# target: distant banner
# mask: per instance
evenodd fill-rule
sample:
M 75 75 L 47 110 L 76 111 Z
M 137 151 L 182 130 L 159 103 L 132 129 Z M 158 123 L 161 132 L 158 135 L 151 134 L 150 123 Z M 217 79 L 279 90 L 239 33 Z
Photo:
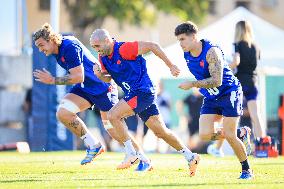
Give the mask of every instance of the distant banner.
M 66 93 L 68 87 L 64 86 L 51 85 L 47 85 L 33 80 L 32 105 L 32 110 L 33 124 L 29 128 L 29 140 L 30 146 L 32 151 L 46 151 L 69 150 L 74 150 L 73 134 L 62 124 L 58 121 L 56 117 L 56 113 L 57 107 L 61 99 Z M 43 53 L 39 52 L 38 48 L 33 44 L 33 70 L 46 68 L 52 75 L 57 76 L 65 75 L 66 73 L 56 62 L 55 57 L 46 57 Z

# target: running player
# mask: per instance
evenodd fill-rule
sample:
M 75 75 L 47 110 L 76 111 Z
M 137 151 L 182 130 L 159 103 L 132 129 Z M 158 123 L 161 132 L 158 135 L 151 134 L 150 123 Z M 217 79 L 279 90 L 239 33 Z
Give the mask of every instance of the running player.
M 196 171 L 197 165 L 199 163 L 200 157 L 198 154 L 194 154 L 175 136 L 171 130 L 166 127 L 161 117 L 157 107 L 155 89 L 152 82 L 147 73 L 146 62 L 142 55 L 151 51 L 156 55 L 162 59 L 169 68 L 173 76 L 177 76 L 180 71 L 167 57 L 158 44 L 150 42 L 134 41 L 136 42 L 119 42 L 111 38 L 108 31 L 104 29 L 97 29 L 92 34 L 90 40 L 91 46 L 99 53 L 101 66 L 98 65 L 94 66 L 94 71 L 100 79 L 105 80 L 112 78 L 123 90 L 125 94 L 124 98 L 119 101 L 108 113 L 108 118 L 113 125 L 119 132 L 120 140 L 124 141 L 127 147 L 128 158 L 125 159 L 130 162 L 136 158 L 136 152 L 132 145 L 131 141 L 126 134 L 127 129 L 121 120 L 126 117 L 134 114 L 138 114 L 148 127 L 154 132 L 157 137 L 161 138 L 184 156 L 188 163 L 190 171 L 190 176 L 194 176 Z M 149 164 L 151 162 L 145 162 Z
M 253 176 L 248 162 L 244 144 L 242 142 L 237 136 L 237 129 L 239 118 L 242 113 L 242 106 L 243 94 L 241 86 L 237 78 L 233 74 L 228 65 L 224 60 L 223 54 L 221 50 L 218 46 L 212 44 L 210 41 L 198 38 L 198 27 L 192 22 L 188 21 L 179 25 L 175 28 L 175 34 L 184 52 L 184 57 L 187 63 L 187 65 L 190 71 L 198 81 L 186 81 L 180 84 L 179 87 L 184 90 L 188 90 L 194 87 L 200 88 L 200 92 L 205 96 L 200 112 L 199 127 L 199 134 L 202 139 L 207 140 L 216 140 L 225 138 L 229 143 L 240 161 L 242 168 L 240 179 L 249 179 Z M 223 132 L 219 131 L 218 132 L 214 131 L 214 122 L 223 118 Z
M 56 114 L 58 119 L 73 133 L 82 139 L 88 148 L 86 157 L 82 160 L 81 165 L 89 163 L 98 155 L 104 151 L 104 148 L 98 140 L 90 133 L 85 124 L 76 114 L 90 108 L 94 105 L 101 110 L 101 115 L 104 127 L 112 137 L 122 143 L 123 141 L 119 140 L 115 130 L 107 118 L 107 112 L 118 102 L 116 85 L 103 82 L 95 76 L 93 69 L 93 65 L 98 61 L 83 44 L 79 40 L 72 36 L 66 36 L 62 37 L 60 34 L 53 32 L 51 26 L 46 23 L 39 30 L 34 33 L 33 38 L 37 47 L 47 56 L 51 55 L 55 57 L 59 65 L 63 68 L 68 71 L 68 74 L 62 77 L 53 77 L 46 69 L 40 70 L 35 70 L 33 74 L 36 80 L 46 84 L 57 85 L 70 85 L 74 84 L 69 93 L 65 95 L 61 101 Z M 136 141 L 133 142 L 138 153 L 139 158 L 148 161 L 148 159 L 138 145 Z M 129 168 L 123 165 L 119 165 L 119 169 L 122 166 Z M 132 138 L 128 133 L 125 134 L 129 137 Z

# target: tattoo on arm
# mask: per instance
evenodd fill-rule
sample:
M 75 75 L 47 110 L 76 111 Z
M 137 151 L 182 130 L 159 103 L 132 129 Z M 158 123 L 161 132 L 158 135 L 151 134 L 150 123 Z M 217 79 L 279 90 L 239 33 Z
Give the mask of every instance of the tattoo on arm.
M 69 123 L 69 127 L 75 128 L 76 129 L 80 123 L 78 120 L 74 120 Z
M 217 133 L 213 133 L 211 139 L 212 140 L 217 140 L 221 138 L 219 137 L 223 134 L 222 133 L 221 131 L 217 131 Z
M 55 84 L 58 85 L 67 85 L 72 84 L 71 81 L 70 75 L 66 75 L 62 77 L 55 77 Z
M 215 47 L 211 47 L 207 53 L 206 58 L 207 61 L 209 65 L 208 67 L 209 71 L 211 77 L 201 80 L 192 82 L 194 87 L 203 88 L 209 88 L 218 87 L 222 84 L 223 72 L 223 63 L 221 51 Z
M 80 137 L 81 137 L 85 135 L 86 133 L 85 129 L 83 127 L 81 128 Z

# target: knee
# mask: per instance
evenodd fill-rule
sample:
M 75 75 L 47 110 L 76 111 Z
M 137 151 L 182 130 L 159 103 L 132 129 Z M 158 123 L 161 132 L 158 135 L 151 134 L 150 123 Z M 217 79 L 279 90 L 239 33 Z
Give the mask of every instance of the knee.
M 121 118 L 115 111 L 111 111 L 111 109 L 107 114 L 107 120 L 111 121 L 110 122 L 121 119 Z
M 59 108 L 56 113 L 56 116 L 59 121 L 64 122 L 71 119 L 69 118 L 72 118 L 73 114 L 73 113 L 66 110 L 62 108 Z
M 224 132 L 224 135 L 226 139 L 229 143 L 233 141 L 237 140 L 237 135 L 233 132 Z

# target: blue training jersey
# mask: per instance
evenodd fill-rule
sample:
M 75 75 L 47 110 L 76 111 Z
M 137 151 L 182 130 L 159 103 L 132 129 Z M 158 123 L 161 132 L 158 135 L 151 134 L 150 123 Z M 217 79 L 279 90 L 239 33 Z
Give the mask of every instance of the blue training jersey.
M 129 94 L 131 92 L 138 91 L 148 93 L 155 93 L 155 89 L 153 83 L 150 78 L 147 72 L 146 64 L 146 60 L 140 55 L 138 55 L 138 46 L 136 41 L 136 53 L 130 58 L 125 58 L 129 56 L 130 52 L 134 50 L 129 47 L 130 42 L 126 43 L 122 42 L 114 42 L 113 52 L 111 56 L 100 56 L 100 62 L 102 65 L 103 70 L 107 71 L 111 76 L 117 85 L 121 87 L 125 94 Z M 126 51 L 120 51 L 123 44 L 126 44 L 123 49 Z
M 85 82 L 76 84 L 79 87 L 85 92 L 94 95 L 99 95 L 106 92 L 108 89 L 110 84 L 103 82 L 95 75 L 93 71 L 93 67 L 94 63 L 99 61 L 91 54 L 91 53 L 78 39 L 73 36 L 64 36 L 62 40 L 62 44 L 59 47 L 59 53 L 55 56 L 57 61 L 59 65 L 67 71 L 78 66 L 82 66 L 80 65 L 83 64 L 84 72 L 84 81 Z
M 191 52 L 184 52 L 184 57 L 187 63 L 187 65 L 190 71 L 195 77 L 198 80 L 202 80 L 211 77 L 209 71 L 208 67 L 209 65 L 207 61 L 206 62 L 206 57 L 208 50 L 212 47 L 216 47 L 220 49 L 221 50 L 218 46 L 212 44 L 210 41 L 202 39 L 201 41 L 202 43 L 202 51 L 198 57 L 194 57 L 189 53 Z M 240 84 L 238 80 L 233 74 L 233 73 L 229 67 L 227 62 L 225 60 L 223 54 L 223 64 L 224 62 L 223 70 L 223 74 L 222 85 L 218 87 L 210 88 L 200 88 L 200 91 L 202 95 L 206 98 L 211 99 L 216 99 L 221 96 L 225 95 L 231 92 L 232 91 L 237 90 L 240 86 Z

